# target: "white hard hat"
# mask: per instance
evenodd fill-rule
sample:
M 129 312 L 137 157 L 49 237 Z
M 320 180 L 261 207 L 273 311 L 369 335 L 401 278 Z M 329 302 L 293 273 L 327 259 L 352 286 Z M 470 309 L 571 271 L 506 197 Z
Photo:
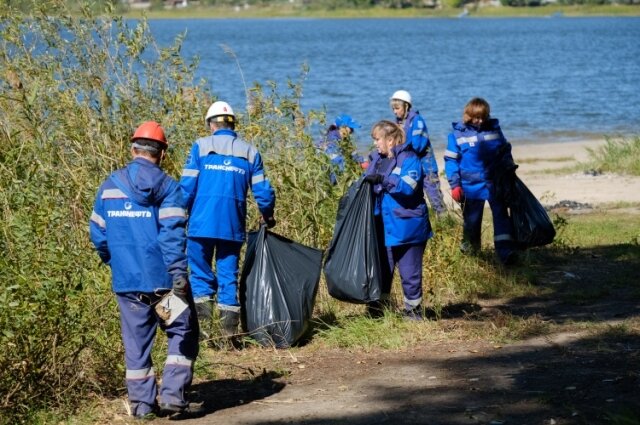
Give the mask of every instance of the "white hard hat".
M 235 122 L 235 115 L 232 109 L 229 104 L 223 101 L 216 101 L 210 106 L 208 110 L 204 121 L 208 124 L 211 119 L 215 118 L 214 121 L 218 121 Z
M 393 100 L 401 100 L 411 105 L 412 104 L 412 100 L 411 96 L 409 92 L 405 90 L 399 90 L 395 92 L 394 92 L 390 99 Z

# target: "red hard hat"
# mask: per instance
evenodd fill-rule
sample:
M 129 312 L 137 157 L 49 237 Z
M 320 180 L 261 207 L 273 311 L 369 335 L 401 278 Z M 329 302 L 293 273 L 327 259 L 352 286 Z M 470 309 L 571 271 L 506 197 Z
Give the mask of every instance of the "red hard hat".
M 168 145 L 164 132 L 163 128 L 157 122 L 153 121 L 147 121 L 140 125 L 136 130 L 133 135 L 131 139 L 132 142 L 138 139 L 147 139 L 155 141 L 167 147 Z

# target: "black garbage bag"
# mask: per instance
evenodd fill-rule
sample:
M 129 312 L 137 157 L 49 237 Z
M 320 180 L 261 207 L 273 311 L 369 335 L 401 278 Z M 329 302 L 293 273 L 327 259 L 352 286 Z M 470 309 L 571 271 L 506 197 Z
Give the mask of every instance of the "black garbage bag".
M 375 231 L 374 210 L 374 196 L 371 184 L 360 179 L 352 185 L 340 202 L 333 237 L 328 250 L 324 267 L 324 273 L 326 280 L 329 294 L 338 300 L 355 303 L 366 303 L 379 300 L 381 291 L 381 261 L 378 246 L 378 236 Z
M 240 281 L 241 322 L 243 330 L 264 346 L 274 346 L 278 348 L 286 348 L 295 344 L 307 331 L 312 314 L 319 282 L 322 264 L 322 251 L 314 248 L 308 247 L 266 230 L 266 226 L 261 226 L 260 230 L 250 233 Z
M 522 181 L 514 174 L 512 183 L 508 197 L 508 204 L 510 211 L 510 215 L 514 230 L 514 237 L 519 247 L 523 249 L 534 247 L 547 245 L 553 242 L 556 233 L 552 222 L 545 209 Z

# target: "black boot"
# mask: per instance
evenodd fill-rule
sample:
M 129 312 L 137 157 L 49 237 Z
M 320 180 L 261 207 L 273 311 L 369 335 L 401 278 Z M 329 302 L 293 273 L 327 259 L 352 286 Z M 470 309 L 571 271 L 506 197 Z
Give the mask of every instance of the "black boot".
M 211 336 L 211 326 L 213 310 L 211 300 L 205 300 L 195 303 L 196 313 L 198 319 L 200 332 L 200 340 L 210 340 Z
M 240 319 L 240 313 L 241 312 L 224 309 L 220 310 L 220 314 L 221 330 L 224 337 L 229 338 L 237 335 L 238 327 Z

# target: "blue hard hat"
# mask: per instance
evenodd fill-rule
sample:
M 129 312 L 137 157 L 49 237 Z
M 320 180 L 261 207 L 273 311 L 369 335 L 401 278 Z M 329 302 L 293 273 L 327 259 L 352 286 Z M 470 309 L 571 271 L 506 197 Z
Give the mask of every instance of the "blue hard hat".
M 348 127 L 352 129 L 356 129 L 361 127 L 361 125 L 355 121 L 353 120 L 351 116 L 346 114 L 342 114 L 337 117 L 335 121 L 335 125 L 338 127 L 344 127 L 342 126 Z

